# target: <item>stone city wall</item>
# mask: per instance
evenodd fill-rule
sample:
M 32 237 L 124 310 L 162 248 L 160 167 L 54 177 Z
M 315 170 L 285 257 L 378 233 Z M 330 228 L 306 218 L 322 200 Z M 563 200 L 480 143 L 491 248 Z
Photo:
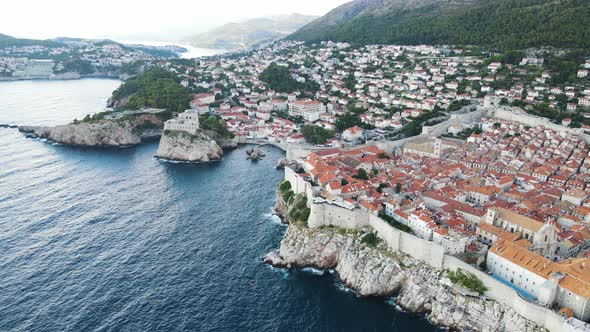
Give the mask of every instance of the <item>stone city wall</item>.
M 408 233 L 403 232 L 389 225 L 382 219 L 358 208 L 350 209 L 325 202 L 323 203 L 311 203 L 311 213 L 308 223 L 311 228 L 331 225 L 344 228 L 359 228 L 371 226 L 380 238 L 384 240 L 392 251 L 400 251 L 414 258 L 422 260 L 434 268 L 441 269 L 455 270 L 459 268 L 474 274 L 490 289 L 485 295 L 491 299 L 509 306 L 524 317 L 545 327 L 551 331 L 578 332 L 583 330 L 567 323 L 567 321 L 553 311 L 524 299 L 511 288 L 485 273 L 453 256 L 445 254 L 443 247 L 433 242 L 422 239 Z

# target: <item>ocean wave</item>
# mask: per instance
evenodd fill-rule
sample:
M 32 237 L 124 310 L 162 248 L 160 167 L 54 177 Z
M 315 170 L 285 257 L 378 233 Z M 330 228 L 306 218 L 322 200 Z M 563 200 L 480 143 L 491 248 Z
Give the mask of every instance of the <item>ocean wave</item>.
M 345 285 L 342 281 L 338 281 L 335 283 L 335 287 L 340 291 L 348 293 L 355 293 L 354 290 Z
M 326 270 L 322 270 L 310 267 L 309 267 L 301 269 L 303 272 L 310 273 L 315 275 L 322 276 L 326 273 Z
M 173 164 L 206 164 L 210 163 L 223 161 L 223 158 L 219 160 L 213 160 L 208 162 L 192 161 L 173 160 L 155 156 L 152 158 L 161 162 Z
M 283 223 L 281 219 L 278 215 L 270 213 L 268 213 L 263 215 L 265 219 L 269 220 L 272 223 L 280 226 L 287 227 L 287 224 Z
M 406 310 L 405 310 L 397 304 L 397 299 L 396 297 L 392 297 L 388 299 L 387 298 L 386 304 L 395 308 L 397 311 L 402 312 L 406 312 Z
M 269 264 L 265 264 L 266 267 L 267 265 L 267 268 L 276 273 L 280 273 L 283 278 L 284 279 L 288 279 L 291 275 L 291 271 L 287 268 L 276 267 Z

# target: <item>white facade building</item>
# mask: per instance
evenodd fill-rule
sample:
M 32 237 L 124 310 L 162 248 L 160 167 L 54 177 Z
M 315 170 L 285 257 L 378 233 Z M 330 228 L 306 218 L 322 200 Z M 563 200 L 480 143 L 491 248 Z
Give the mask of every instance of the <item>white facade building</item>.
M 319 120 L 320 116 L 325 110 L 325 106 L 321 102 L 315 101 L 306 101 L 296 100 L 289 103 L 289 114 L 293 116 L 302 116 L 305 121 L 309 122 L 313 122 Z
M 199 120 L 199 113 L 195 110 L 187 110 L 184 112 L 179 114 L 177 118 L 166 121 L 164 125 L 164 130 L 177 131 L 183 131 L 188 133 L 192 135 L 196 135 L 200 127 Z
M 536 298 L 538 302 L 548 307 L 570 308 L 576 318 L 586 321 L 590 316 L 590 259 L 571 259 L 556 263 L 526 249 L 531 244 L 525 240 L 520 240 L 516 242 L 501 240 L 488 251 L 487 267 L 490 272 Z

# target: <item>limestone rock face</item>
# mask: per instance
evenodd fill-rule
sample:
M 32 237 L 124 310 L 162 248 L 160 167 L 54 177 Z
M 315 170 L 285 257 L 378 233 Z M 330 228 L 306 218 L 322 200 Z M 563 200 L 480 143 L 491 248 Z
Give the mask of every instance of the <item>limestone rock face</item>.
M 161 135 L 161 131 L 162 121 L 153 115 L 143 115 L 133 119 L 125 121 L 103 120 L 98 122 L 69 124 L 52 127 L 46 127 L 24 126 L 19 127 L 19 131 L 35 137 L 46 138 L 61 144 L 96 147 L 101 146 L 120 146 L 135 145 L 141 143 L 143 139 Z
M 277 187 L 276 192 L 276 197 L 277 197 L 274 208 L 273 207 L 274 212 L 280 216 L 281 220 L 284 224 L 288 224 L 290 222 L 288 217 L 289 211 L 289 207 L 288 205 L 283 198 L 281 192 L 280 192 Z
M 174 132 L 162 134 L 156 157 L 171 160 L 195 162 L 207 162 L 216 160 L 220 160 L 223 156 L 223 150 L 214 140 L 199 131 L 196 136 L 180 131 L 172 131 Z
M 398 252 L 390 252 L 383 243 L 375 248 L 367 246 L 361 242 L 362 231 L 345 231 L 332 228 L 320 228 L 312 229 L 291 223 L 288 228 L 280 246 L 279 257 L 273 256 L 269 263 L 278 262 L 277 266 L 298 267 L 312 267 L 324 269 L 334 269 L 343 282 L 362 296 L 389 296 L 397 294 L 397 304 L 410 311 L 427 314 L 430 321 L 435 324 L 463 331 L 547 331 L 517 314 L 514 310 L 498 302 L 483 298 L 463 295 L 439 282 L 444 275 L 443 271 L 430 267 L 425 263 Z
M 95 124 L 84 124 L 60 126 L 54 127 L 49 134 L 48 138 L 56 142 L 72 145 L 95 146 L 112 146 L 133 145 L 141 143 L 141 138 L 126 126 L 113 122 L 103 122 Z

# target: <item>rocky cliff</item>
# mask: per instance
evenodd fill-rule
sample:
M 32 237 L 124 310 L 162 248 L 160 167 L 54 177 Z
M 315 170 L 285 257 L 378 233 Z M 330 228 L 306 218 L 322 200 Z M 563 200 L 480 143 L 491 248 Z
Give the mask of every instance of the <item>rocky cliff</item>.
M 289 207 L 288 205 L 283 198 L 281 193 L 279 189 L 277 187 L 276 192 L 276 197 L 277 197 L 275 205 L 273 209 L 275 213 L 281 217 L 281 221 L 286 224 L 289 224 L 289 220 L 288 216 L 289 212 Z
M 19 131 L 25 133 L 30 136 L 48 139 L 62 144 L 84 146 L 122 146 L 135 145 L 140 143 L 145 139 L 161 136 L 162 121 L 157 117 L 153 115 L 142 115 L 135 118 L 123 121 L 111 120 L 104 120 L 93 122 L 85 122 L 53 127 L 23 126 L 19 127 Z
M 382 243 L 374 248 L 361 243 L 362 231 L 347 230 L 334 228 L 322 228 L 312 229 L 291 223 L 281 243 L 280 250 L 267 255 L 264 261 L 280 267 L 313 267 L 323 269 L 334 269 L 343 282 L 361 296 L 397 296 L 397 303 L 403 308 L 416 313 L 424 313 L 433 324 L 444 326 L 463 331 L 547 331 L 532 322 L 528 321 L 507 306 L 484 298 L 465 295 L 439 281 L 444 277 L 444 272 L 433 268 L 420 261 L 398 252 L 394 253 L 390 251 Z
M 207 162 L 216 160 L 220 160 L 223 156 L 223 151 L 217 142 L 202 132 L 198 132 L 196 136 L 180 131 L 171 131 L 164 134 L 161 138 L 156 157 L 171 160 L 195 162 Z

